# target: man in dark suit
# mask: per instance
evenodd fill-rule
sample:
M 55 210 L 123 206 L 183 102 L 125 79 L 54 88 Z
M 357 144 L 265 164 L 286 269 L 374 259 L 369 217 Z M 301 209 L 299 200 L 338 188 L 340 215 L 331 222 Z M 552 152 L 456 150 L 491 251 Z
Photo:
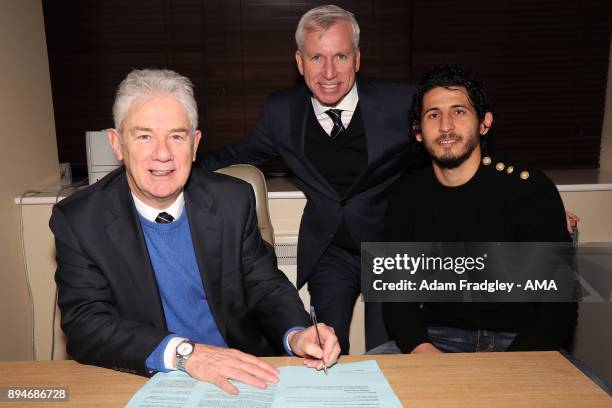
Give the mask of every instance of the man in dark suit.
M 345 354 L 349 348 L 348 333 L 355 301 L 360 291 L 360 242 L 383 239 L 383 215 L 386 201 L 384 191 L 399 175 L 408 141 L 409 125 L 408 115 L 413 93 L 413 87 L 355 77 L 360 67 L 359 27 L 352 13 L 335 6 L 320 6 L 309 11 L 301 18 L 296 31 L 297 50 L 295 56 L 299 71 L 304 77 L 304 84 L 272 94 L 265 103 L 262 114 L 249 138 L 243 142 L 206 155 L 201 164 L 210 170 L 241 162 L 257 165 L 277 156 L 281 157 L 302 183 L 307 202 L 301 222 L 298 245 L 298 288 L 307 282 L 312 304 L 316 306 L 320 320 L 334 327 Z M 379 304 L 367 304 L 366 309 L 366 348 L 371 348 L 387 340 Z
M 195 378 L 211 382 L 231 393 L 239 392 L 227 379 L 232 379 L 261 388 L 278 381 L 278 373 L 273 367 L 252 355 L 278 355 L 284 352 L 306 357 L 305 365 L 320 368 L 336 362 L 340 349 L 332 329 L 322 324 L 318 326 L 323 345 L 317 345 L 314 327 L 307 328 L 309 319 L 294 287 L 277 268 L 273 249 L 261 237 L 256 223 L 254 195 L 248 184 L 230 177 L 191 168 L 201 135 L 197 128 L 197 109 L 190 80 L 171 71 L 141 70 L 131 72 L 119 87 L 113 110 L 115 129 L 109 130 L 109 140 L 116 155 L 125 165 L 90 187 L 64 200 L 54 207 L 50 225 L 56 239 L 58 269 L 56 273 L 63 328 L 68 340 L 68 353 L 78 361 L 145 375 L 175 369 L 183 370 Z

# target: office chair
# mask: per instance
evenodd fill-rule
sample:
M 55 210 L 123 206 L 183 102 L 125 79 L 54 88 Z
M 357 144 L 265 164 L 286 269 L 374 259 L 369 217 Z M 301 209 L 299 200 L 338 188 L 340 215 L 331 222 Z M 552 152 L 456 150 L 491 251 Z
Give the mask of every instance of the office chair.
M 263 239 L 274 246 L 274 233 L 269 213 L 267 190 L 265 179 L 263 174 L 257 167 L 246 164 L 237 164 L 216 170 L 216 172 L 231 176 L 245 181 L 251 184 L 255 195 L 257 219 L 259 228 Z

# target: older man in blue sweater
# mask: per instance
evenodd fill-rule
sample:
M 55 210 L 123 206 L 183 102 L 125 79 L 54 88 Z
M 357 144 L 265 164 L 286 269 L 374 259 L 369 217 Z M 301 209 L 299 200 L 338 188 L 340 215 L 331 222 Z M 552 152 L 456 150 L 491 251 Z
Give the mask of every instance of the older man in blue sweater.
M 309 320 L 295 288 L 277 268 L 272 247 L 262 240 L 256 222 L 254 198 L 250 185 L 230 177 L 191 168 L 201 135 L 197 128 L 197 109 L 190 80 L 173 72 L 162 70 L 138 70 L 130 73 L 119 87 L 113 109 L 115 128 L 109 131 L 109 140 L 117 157 L 124 165 L 90 187 L 64 200 L 54 207 L 50 225 L 55 235 L 58 267 L 56 272 L 63 329 L 66 334 L 68 351 L 77 361 L 144 375 L 175 369 L 183 370 L 195 378 L 213 383 L 230 393 L 238 392 L 229 379 L 261 388 L 278 381 L 278 371 L 255 356 L 286 354 L 303 356 L 307 366 L 319 369 L 335 363 L 340 351 L 337 339 L 330 327 L 320 324 L 321 345 L 317 341 L 314 327 L 308 327 Z

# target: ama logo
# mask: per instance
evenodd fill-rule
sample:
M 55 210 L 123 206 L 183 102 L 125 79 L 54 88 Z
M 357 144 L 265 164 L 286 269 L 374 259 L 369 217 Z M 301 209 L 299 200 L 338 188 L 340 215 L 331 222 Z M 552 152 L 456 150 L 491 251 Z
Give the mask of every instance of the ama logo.
M 548 291 L 552 290 L 557 291 L 557 286 L 554 280 L 527 280 L 524 286 L 523 290 L 527 291 L 528 290 L 534 291 L 543 290 Z

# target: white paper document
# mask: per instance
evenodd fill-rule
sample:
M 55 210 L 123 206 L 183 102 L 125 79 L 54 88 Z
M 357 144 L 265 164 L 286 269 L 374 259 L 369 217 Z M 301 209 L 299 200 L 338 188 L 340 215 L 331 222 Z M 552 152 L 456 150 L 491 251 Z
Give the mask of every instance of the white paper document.
M 403 407 L 374 360 L 354 363 L 338 364 L 329 369 L 329 375 L 303 366 L 287 366 L 279 368 L 280 380 L 278 384 L 269 384 L 267 389 L 262 390 L 239 383 L 233 382 L 240 392 L 237 396 L 230 395 L 211 384 L 195 380 L 182 372 L 158 373 L 147 382 L 134 396 L 127 405 L 128 408 L 209 408 L 289 408 L 293 407 L 306 408 L 388 408 Z

